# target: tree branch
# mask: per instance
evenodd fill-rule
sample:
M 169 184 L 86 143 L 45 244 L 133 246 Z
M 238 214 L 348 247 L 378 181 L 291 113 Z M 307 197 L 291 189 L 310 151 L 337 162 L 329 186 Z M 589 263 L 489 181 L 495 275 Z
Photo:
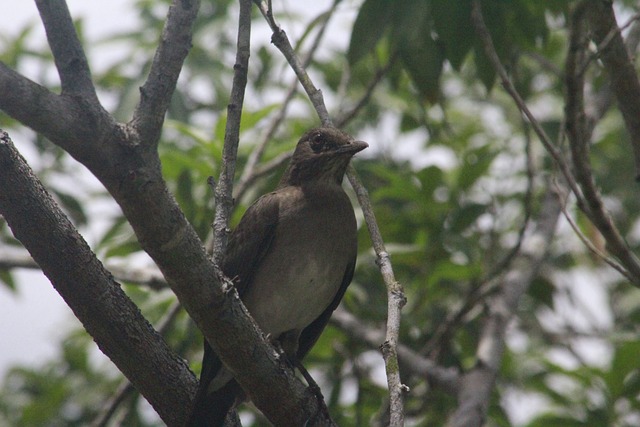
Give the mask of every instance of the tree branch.
M 81 97 L 93 104 L 99 104 L 91 76 L 89 65 L 80 41 L 78 37 L 65 0 L 35 0 L 46 31 L 48 42 L 52 52 L 61 82 L 62 94 L 65 95 Z
M 195 392 L 196 380 L 184 361 L 174 353 L 153 329 L 99 261 L 35 176 L 13 145 L 6 133 L 0 131 L 0 211 L 17 239 L 21 241 L 101 349 L 138 388 L 168 425 L 178 425 L 186 418 L 191 399 Z
M 535 229 L 528 240 L 537 244 L 528 245 L 513 262 L 511 270 L 505 274 L 499 286 L 499 293 L 487 303 L 489 313 L 482 329 L 476 352 L 476 366 L 461 377 L 457 408 L 448 421 L 447 427 L 481 427 L 486 417 L 494 384 L 502 359 L 505 344 L 504 340 L 506 329 L 517 309 L 519 301 L 537 275 L 552 242 L 560 212 L 560 201 L 558 195 L 547 191 Z
M 611 86 L 618 102 L 618 106 L 621 112 L 628 132 L 635 161 L 636 173 L 636 181 L 640 181 L 640 84 L 635 67 L 622 37 L 621 30 L 617 24 L 611 1 L 594 1 L 589 3 L 586 16 L 588 20 L 598 47 L 598 53 L 610 77 Z
M 387 324 L 385 341 L 382 346 L 382 351 L 384 359 L 390 396 L 390 426 L 400 426 L 404 425 L 403 393 L 409 390 L 401 381 L 398 360 L 397 348 L 399 339 L 399 332 L 401 320 L 401 310 L 406 303 L 403 287 L 395 278 L 389 254 L 386 250 L 367 191 L 360 181 L 352 165 L 347 169 L 347 176 L 356 194 L 363 213 L 377 258 L 376 261 L 386 286 L 388 302 Z
M 410 348 L 399 343 L 397 348 L 400 364 L 403 370 L 403 374 L 408 374 L 412 376 L 417 376 L 425 379 L 443 391 L 452 395 L 457 395 L 459 386 L 460 373 L 457 368 L 447 368 L 439 366 L 431 360 L 417 353 Z M 341 307 L 338 307 L 331 318 L 331 322 L 351 337 L 366 344 L 372 348 L 379 348 L 381 343 L 385 340 L 385 332 L 364 325 L 361 321 Z
M 479 0 L 473 0 L 471 17 L 476 35 L 483 47 L 484 51 L 497 74 L 500 78 L 502 85 L 505 90 L 511 97 L 520 111 L 531 124 L 533 129 L 540 140 L 544 147 L 551 156 L 557 165 L 572 191 L 576 195 L 579 204 L 583 203 L 583 199 L 579 188 L 572 174 L 569 166 L 559 150 L 554 146 L 544 130 L 515 88 L 499 58 L 492 40 L 490 33 L 485 25 Z
M 406 304 L 406 298 L 401 284 L 395 280 L 389 255 L 385 248 L 366 189 L 359 180 L 352 165 L 347 170 L 347 176 L 357 196 L 365 218 L 377 257 L 376 261 L 381 271 L 382 276 L 387 288 L 388 302 L 388 310 L 386 339 L 381 348 L 385 362 L 390 398 L 390 426 L 402 426 L 404 422 L 404 415 L 403 394 L 408 388 L 401 383 L 398 361 L 397 349 L 402 307 Z M 285 57 L 300 81 L 311 101 L 321 121 L 324 126 L 333 126 L 327 110 L 320 90 L 315 87 L 296 55 L 285 33 L 275 21 L 270 5 L 260 0 L 255 0 L 273 32 L 272 41 Z
M 565 83 L 566 87 L 565 98 L 566 132 L 570 145 L 576 177 L 579 182 L 588 208 L 585 212 L 591 221 L 603 236 L 607 243 L 608 249 L 621 263 L 627 270 L 634 286 L 640 286 L 640 261 L 630 250 L 604 207 L 600 193 L 597 188 L 591 169 L 589 154 L 589 138 L 590 132 L 585 119 L 586 115 L 584 109 L 584 74 L 581 70 L 586 58 L 585 53 L 587 43 L 585 21 L 590 2 L 581 2 L 571 14 L 569 48 L 565 68 Z
M 160 136 L 165 115 L 173 94 L 186 57 L 191 47 L 192 30 L 199 8 L 200 0 L 174 0 L 169 10 L 159 45 L 155 53 L 147 80 L 140 89 L 140 100 L 135 109 L 131 125 L 138 133 L 141 141 L 146 144 L 157 145 Z
M 215 188 L 215 196 L 216 206 L 213 227 L 214 234 L 213 241 L 213 257 L 216 263 L 220 266 L 225 252 L 229 230 L 228 225 L 230 215 L 234 204 L 232 194 L 239 139 L 241 117 L 247 79 L 250 51 L 251 19 L 251 0 L 240 0 L 236 61 L 234 65 L 234 74 L 229 104 L 227 110 L 227 119 L 225 131 L 225 137 L 222 155 L 222 164 L 219 179 Z
M 262 13 L 273 32 L 271 40 L 274 45 L 281 51 L 289 63 L 312 103 L 321 121 L 324 126 L 331 126 L 331 120 L 324 102 L 323 96 L 321 90 L 317 89 L 308 75 L 304 67 L 292 47 L 284 30 L 282 30 L 273 17 L 273 12 L 269 4 L 262 0 L 254 0 Z
M 103 406 L 98 414 L 91 424 L 92 427 L 103 427 L 107 426 L 121 404 L 126 401 L 127 397 L 131 396 L 136 390 L 132 383 L 124 378 L 117 390 Z M 173 325 L 181 308 L 180 304 L 176 301 L 167 311 L 163 318 L 159 321 L 156 328 L 159 334 L 164 337 L 169 327 Z

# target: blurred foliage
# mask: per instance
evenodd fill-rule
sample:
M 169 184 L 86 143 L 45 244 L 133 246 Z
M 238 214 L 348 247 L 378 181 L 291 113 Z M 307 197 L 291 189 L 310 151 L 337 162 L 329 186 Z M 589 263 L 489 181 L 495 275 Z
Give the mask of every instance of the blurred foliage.
M 338 2 L 333 14 L 351 19 L 352 31 L 332 32 L 328 40 L 342 47 L 321 48 L 309 67 L 336 117 L 358 104 L 382 69 L 389 68 L 346 129 L 367 139 L 372 146 L 354 162 L 368 190 L 399 281 L 403 284 L 409 301 L 403 312 L 401 342 L 444 366 L 472 368 L 486 309 L 481 298 L 461 314 L 460 309 L 502 272 L 526 225 L 541 211 L 540 198 L 553 188 L 556 169 L 536 142 L 510 99 L 495 86 L 496 76 L 477 41 L 470 20 L 471 1 L 417 0 L 398 2 L 367 0 L 361 2 Z M 640 293 L 587 252 L 565 223 L 560 225 L 546 264 L 522 301 L 518 317 L 507 333 L 507 347 L 489 411 L 487 426 L 640 425 L 639 351 Z M 170 106 L 160 148 L 164 176 L 183 211 L 203 240 L 209 237 L 214 202 L 208 177 L 218 175 L 234 58 L 237 5 L 230 1 L 203 0 L 189 55 Z M 90 424 L 123 381 L 112 368 L 95 362 L 90 338 L 74 330 L 60 344 L 60 354 L 36 367 L 15 367 L 7 372 L 0 395 L 0 424 L 23 426 L 69 426 Z M 568 0 L 482 0 L 482 12 L 499 54 L 516 86 L 553 138 L 562 124 L 562 69 L 566 48 Z M 129 225 L 104 191 L 62 151 L 1 113 L 0 123 L 29 154 L 30 163 L 76 225 L 93 236 L 92 245 L 101 258 L 139 264 L 141 250 Z M 338 425 L 367 426 L 384 417 L 385 384 L 381 356 L 331 325 L 305 362 L 319 381 Z M 169 1 L 138 0 L 131 3 L 139 24 L 134 30 L 85 44 L 94 62 L 105 49 L 113 53 L 111 61 L 92 70 L 100 97 L 118 121 L 130 118 L 160 35 Z M 592 165 L 609 210 L 632 248 L 638 248 L 640 202 L 634 191 L 632 158 L 618 111 L 611 110 L 598 126 L 592 148 Z M 268 37 L 254 37 L 237 170 L 241 173 L 261 134 L 278 113 L 292 76 Z M 384 328 L 387 294 L 376 266 L 366 227 L 359 230 L 360 253 L 354 281 L 343 306 L 370 327 Z M 51 56 L 42 41 L 32 42 L 33 24 L 9 36 L 0 32 L 2 62 L 57 91 Z M 444 425 L 457 399 L 417 378 L 404 378 L 412 390 L 406 397 L 407 425 Z M 318 121 L 303 95 L 295 95 L 289 115 L 265 150 L 264 162 L 292 149 L 298 135 Z M 306 52 L 328 12 L 324 8 L 314 16 L 300 8 L 275 13 L 299 52 Z M 181 312 L 165 335 L 169 343 L 199 371 L 201 339 L 186 315 Z M 173 303 L 172 294 L 130 284 L 125 289 L 152 322 L 159 323 Z M 140 397 L 126 399 L 112 425 L 142 426 L 161 425 Z M 254 198 L 275 187 L 281 168 L 256 181 L 237 204 L 234 224 Z M 599 236 L 585 219 L 572 210 L 583 233 L 596 241 Z M 0 244 L 16 246 L 5 223 L 0 223 Z M 10 287 L 16 286 L 10 270 L 0 269 L 0 281 Z M 268 34 L 259 13 L 254 13 L 255 34 Z M 631 1 L 617 4 L 622 17 L 635 13 Z M 601 71 L 594 66 L 588 77 L 601 85 Z M 96 213 L 94 202 L 114 207 Z M 251 425 L 267 425 L 258 414 Z M 78 31 L 87 31 L 79 20 Z

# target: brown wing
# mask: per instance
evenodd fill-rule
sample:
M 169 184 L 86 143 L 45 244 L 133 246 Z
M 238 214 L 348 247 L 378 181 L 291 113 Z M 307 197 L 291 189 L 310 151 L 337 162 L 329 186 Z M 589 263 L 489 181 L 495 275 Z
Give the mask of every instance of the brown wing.
M 248 209 L 238 225 L 230 236 L 222 267 L 223 272 L 234 282 L 241 298 L 242 297 L 264 257 L 268 251 L 273 240 L 278 223 L 279 213 L 279 195 L 276 191 L 261 197 Z
M 236 228 L 230 236 L 222 267 L 223 272 L 234 282 L 241 298 L 246 291 L 260 263 L 269 249 L 275 235 L 279 214 L 279 198 L 277 193 L 273 192 L 263 196 L 254 203 L 247 211 Z M 199 386 L 190 418 L 187 425 L 192 427 L 221 425 L 227 413 L 242 390 L 235 380 L 232 380 L 219 390 L 212 392 L 208 390 L 210 382 L 215 378 L 222 366 L 221 361 L 205 339 L 204 344 L 204 353 Z

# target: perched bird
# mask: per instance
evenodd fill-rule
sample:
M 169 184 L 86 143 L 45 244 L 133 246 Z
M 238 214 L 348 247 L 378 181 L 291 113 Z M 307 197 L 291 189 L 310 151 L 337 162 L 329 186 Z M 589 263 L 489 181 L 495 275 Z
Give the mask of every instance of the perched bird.
M 276 190 L 261 197 L 249 208 L 230 237 L 221 269 L 234 283 L 244 304 L 261 329 L 279 344 L 292 363 L 296 364 L 307 354 L 317 340 L 343 296 L 352 279 L 357 253 L 356 223 L 352 205 L 341 184 L 351 157 L 368 146 L 365 142 L 355 140 L 347 134 L 334 128 L 318 128 L 307 131 L 299 140 L 290 163 L 283 175 Z M 199 387 L 188 426 L 221 426 L 229 410 L 245 398 L 242 389 L 205 340 L 202 370 Z

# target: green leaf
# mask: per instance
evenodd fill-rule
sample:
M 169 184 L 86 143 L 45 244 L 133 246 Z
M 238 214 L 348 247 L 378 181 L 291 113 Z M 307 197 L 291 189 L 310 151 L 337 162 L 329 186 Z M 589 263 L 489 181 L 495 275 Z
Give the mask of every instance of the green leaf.
M 449 227 L 451 232 L 458 233 L 462 232 L 474 223 L 478 218 L 481 215 L 487 211 L 487 206 L 483 204 L 471 203 L 453 211 L 451 216 L 449 219 Z
M 87 217 L 83 207 L 78 200 L 74 197 L 64 192 L 55 189 L 51 189 L 52 193 L 56 196 L 56 198 L 64 210 L 71 218 L 76 225 L 83 225 L 87 223 Z
M 640 367 L 639 359 L 640 351 L 640 341 L 630 341 L 624 343 L 617 348 L 614 354 L 610 370 L 604 376 L 610 394 L 614 400 L 622 395 L 625 388 L 626 381 L 632 373 L 637 372 Z
M 444 47 L 445 55 L 455 70 L 459 71 L 465 57 L 473 45 L 474 36 L 470 18 L 471 8 L 471 0 L 431 0 L 431 12 L 438 37 L 442 40 Z
M 350 64 L 354 64 L 366 55 L 373 51 L 378 42 L 381 38 L 387 25 L 388 25 L 392 2 L 388 0 L 367 0 L 362 6 L 355 21 L 347 54 L 347 58 Z

